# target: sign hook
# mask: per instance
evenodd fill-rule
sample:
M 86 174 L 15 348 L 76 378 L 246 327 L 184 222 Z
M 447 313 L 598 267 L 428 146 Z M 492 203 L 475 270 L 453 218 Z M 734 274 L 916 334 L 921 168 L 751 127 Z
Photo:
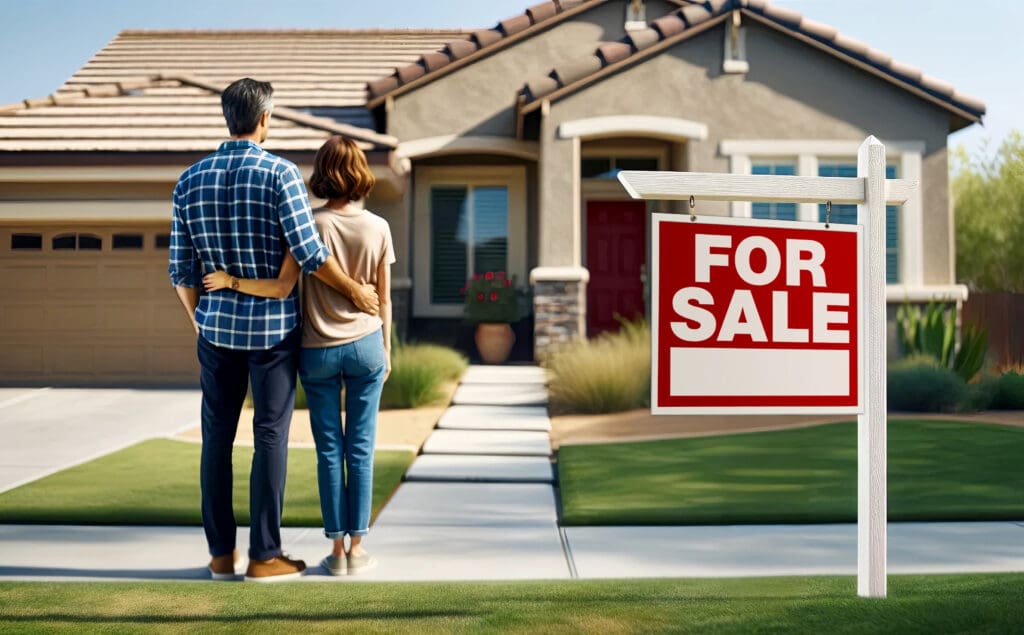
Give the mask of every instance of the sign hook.
M 690 216 L 690 221 L 697 221 L 696 216 L 694 211 L 695 209 L 695 198 L 692 194 L 689 198 Z
M 826 229 L 830 227 L 830 220 L 832 204 L 831 201 L 826 201 L 825 207 L 826 211 L 825 220 L 825 227 Z

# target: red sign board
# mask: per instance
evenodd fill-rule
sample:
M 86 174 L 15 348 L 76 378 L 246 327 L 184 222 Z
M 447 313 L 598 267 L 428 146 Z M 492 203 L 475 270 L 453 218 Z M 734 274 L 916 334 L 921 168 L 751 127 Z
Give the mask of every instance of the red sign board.
M 654 214 L 652 262 L 652 413 L 657 414 L 774 413 L 829 414 L 861 412 L 861 325 L 860 226 L 784 221 L 699 217 L 692 222 L 689 215 Z

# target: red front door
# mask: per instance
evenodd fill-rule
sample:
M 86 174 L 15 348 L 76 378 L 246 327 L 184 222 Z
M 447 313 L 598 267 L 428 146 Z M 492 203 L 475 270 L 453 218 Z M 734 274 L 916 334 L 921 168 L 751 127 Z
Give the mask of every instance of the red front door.
M 646 262 L 647 240 L 647 214 L 645 201 L 588 201 L 587 206 L 587 240 L 586 265 L 590 275 L 587 296 L 588 335 L 592 336 L 605 331 L 618 331 L 619 325 L 616 316 L 628 319 L 642 318 L 645 314 L 642 274 Z

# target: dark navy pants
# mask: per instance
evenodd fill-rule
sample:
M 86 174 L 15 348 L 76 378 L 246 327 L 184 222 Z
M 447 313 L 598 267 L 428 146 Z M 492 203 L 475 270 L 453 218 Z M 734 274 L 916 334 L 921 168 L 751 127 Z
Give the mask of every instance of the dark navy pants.
M 237 527 L 232 504 L 232 450 L 241 409 L 251 379 L 255 414 L 253 422 L 254 452 L 250 475 L 250 559 L 266 560 L 281 554 L 280 526 L 286 475 L 288 435 L 294 403 L 296 376 L 302 329 L 296 329 L 277 345 L 267 350 L 235 350 L 216 346 L 199 336 L 197 348 L 201 368 L 202 406 L 202 449 L 200 471 L 203 523 L 211 556 L 229 555 L 235 549 Z

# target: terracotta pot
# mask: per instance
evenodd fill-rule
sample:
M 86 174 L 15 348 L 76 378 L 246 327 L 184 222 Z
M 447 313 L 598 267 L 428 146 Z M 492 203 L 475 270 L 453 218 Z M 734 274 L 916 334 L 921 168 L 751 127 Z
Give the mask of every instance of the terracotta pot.
M 515 342 L 515 335 L 510 325 L 506 323 L 479 323 L 475 333 L 475 342 L 482 360 L 489 364 L 500 364 L 506 361 Z

